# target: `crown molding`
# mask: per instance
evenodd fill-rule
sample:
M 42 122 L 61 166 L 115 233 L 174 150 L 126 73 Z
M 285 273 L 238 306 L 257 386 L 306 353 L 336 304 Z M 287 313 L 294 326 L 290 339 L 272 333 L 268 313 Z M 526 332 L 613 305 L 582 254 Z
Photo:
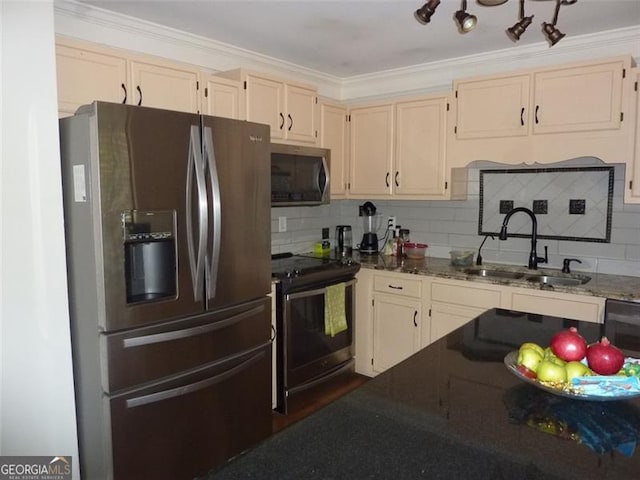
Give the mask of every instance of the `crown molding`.
M 454 79 L 591 58 L 628 54 L 640 60 L 640 26 L 602 32 L 574 37 L 568 36 L 552 49 L 544 42 L 369 74 L 341 78 L 231 45 L 70 0 L 54 0 L 55 32 L 64 36 L 197 65 L 206 70 L 221 71 L 242 67 L 282 76 L 318 86 L 320 95 L 346 102 L 410 94 L 440 92 L 450 90 Z

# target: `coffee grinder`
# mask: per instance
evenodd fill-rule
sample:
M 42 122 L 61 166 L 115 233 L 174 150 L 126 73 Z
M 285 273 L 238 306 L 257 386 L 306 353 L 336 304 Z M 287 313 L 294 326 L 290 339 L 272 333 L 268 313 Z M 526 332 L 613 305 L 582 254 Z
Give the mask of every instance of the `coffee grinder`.
M 369 254 L 378 254 L 378 238 L 377 233 L 380 227 L 381 220 L 381 216 L 376 214 L 376 208 L 374 204 L 368 201 L 359 207 L 359 216 L 363 217 L 363 228 L 364 232 L 359 249 L 360 253 Z

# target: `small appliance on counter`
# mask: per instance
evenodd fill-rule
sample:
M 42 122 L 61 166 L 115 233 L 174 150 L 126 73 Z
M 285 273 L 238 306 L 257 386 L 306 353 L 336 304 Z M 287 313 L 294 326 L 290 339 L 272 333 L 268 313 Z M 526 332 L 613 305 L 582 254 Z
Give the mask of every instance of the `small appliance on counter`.
M 348 257 L 352 255 L 352 230 L 351 226 L 347 225 L 337 225 L 335 233 L 335 247 L 336 255 L 344 257 Z
M 369 254 L 378 254 L 378 238 L 377 233 L 380 227 L 381 221 L 381 216 L 376 214 L 377 209 L 373 203 L 368 201 L 359 207 L 359 216 L 363 217 L 363 225 L 364 233 L 359 248 L 360 253 Z

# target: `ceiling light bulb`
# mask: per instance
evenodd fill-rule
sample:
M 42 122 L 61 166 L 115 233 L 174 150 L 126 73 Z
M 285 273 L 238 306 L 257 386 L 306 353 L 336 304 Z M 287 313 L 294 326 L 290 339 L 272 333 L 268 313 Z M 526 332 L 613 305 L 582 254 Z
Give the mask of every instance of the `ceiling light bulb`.
M 477 16 L 469 14 L 465 10 L 460 10 L 455 13 L 455 18 L 461 32 L 466 33 L 474 29 L 477 23 Z
M 543 22 L 542 27 L 545 34 L 547 38 L 550 43 L 550 46 L 554 46 L 557 42 L 561 40 L 565 35 L 558 30 L 555 25 Z
M 423 24 L 429 23 L 433 14 L 434 14 L 436 9 L 441 2 L 441 0 L 430 0 L 417 10 L 416 10 L 414 15 L 419 22 Z
M 532 22 L 533 16 L 531 16 L 522 18 L 522 19 L 511 27 L 506 30 L 508 36 L 514 41 L 519 40 L 521 36 Z

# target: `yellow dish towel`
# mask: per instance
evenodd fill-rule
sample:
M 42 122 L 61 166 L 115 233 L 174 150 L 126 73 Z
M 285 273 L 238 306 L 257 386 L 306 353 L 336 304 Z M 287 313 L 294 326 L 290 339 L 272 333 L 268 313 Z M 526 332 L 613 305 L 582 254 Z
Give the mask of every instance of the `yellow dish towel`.
M 346 283 L 340 283 L 326 287 L 325 302 L 325 334 L 332 337 L 341 332 L 347 330 L 347 326 L 345 302 L 345 293 Z

